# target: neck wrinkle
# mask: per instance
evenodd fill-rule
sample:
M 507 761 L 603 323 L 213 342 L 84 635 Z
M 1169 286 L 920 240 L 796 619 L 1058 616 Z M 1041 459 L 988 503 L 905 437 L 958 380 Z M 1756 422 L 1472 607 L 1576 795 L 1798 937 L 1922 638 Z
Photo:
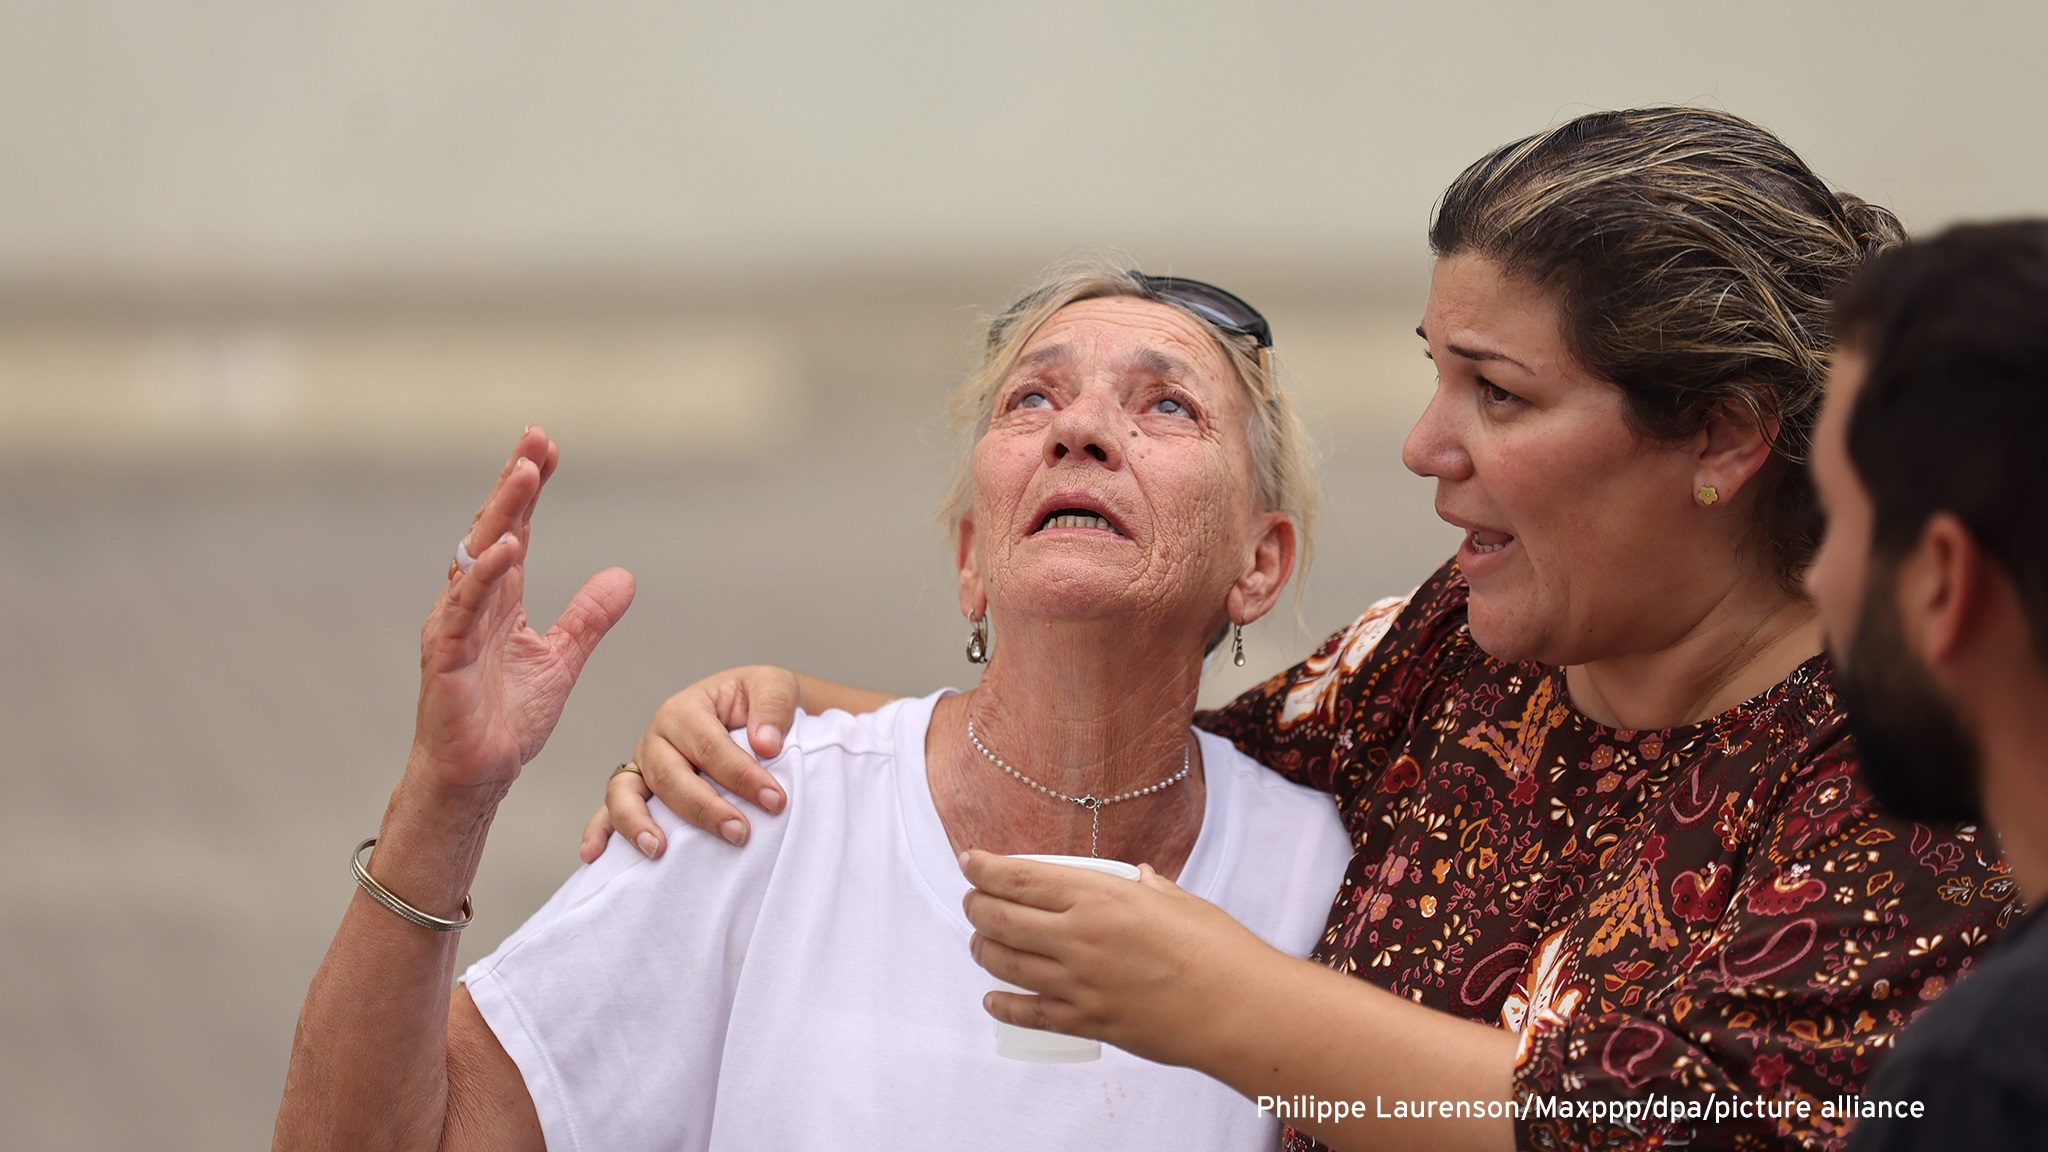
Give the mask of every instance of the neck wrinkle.
M 1200 827 L 1203 795 L 1202 764 L 1190 727 L 1200 684 L 1200 648 L 1147 642 L 1145 631 L 1126 620 L 1081 621 L 1021 628 L 1011 616 L 978 688 L 940 704 L 928 742 L 929 769 L 943 814 L 949 810 L 983 829 L 1001 829 L 1018 843 L 1053 846 L 1009 849 L 1087 854 L 1092 818 L 1084 807 L 1044 795 L 991 763 L 966 739 L 965 724 L 970 714 L 982 743 L 1022 775 L 1065 795 L 1111 797 L 1151 786 L 1179 773 L 1185 755 L 1190 775 L 1161 792 L 1102 808 L 1102 855 L 1160 862 L 1181 859 Z
M 1144 643 L 1144 636 L 1115 621 L 1088 621 L 1052 627 L 1006 629 L 1003 652 L 998 650 L 968 704 L 983 744 L 1020 772 L 1067 795 L 1113 795 L 1150 785 L 1178 771 L 1200 688 L 1200 651 L 1175 652 Z M 975 758 L 1008 783 L 1017 784 L 974 751 Z

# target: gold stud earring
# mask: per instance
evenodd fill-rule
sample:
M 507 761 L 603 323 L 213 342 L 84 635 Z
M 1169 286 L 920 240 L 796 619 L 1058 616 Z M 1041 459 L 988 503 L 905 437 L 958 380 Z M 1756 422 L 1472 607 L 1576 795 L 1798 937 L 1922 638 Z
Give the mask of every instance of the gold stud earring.
M 1719 497 L 1717 487 L 1710 485 L 1701 485 L 1696 492 L 1696 500 L 1701 506 L 1710 507 L 1716 503 Z

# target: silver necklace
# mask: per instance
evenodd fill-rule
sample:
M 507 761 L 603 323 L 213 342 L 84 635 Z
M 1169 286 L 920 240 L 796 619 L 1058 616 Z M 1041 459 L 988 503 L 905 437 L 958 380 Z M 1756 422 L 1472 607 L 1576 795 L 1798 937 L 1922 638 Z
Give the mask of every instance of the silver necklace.
M 973 746 L 988 760 L 1007 774 L 1054 799 L 1074 804 L 1089 811 L 1091 815 L 1091 857 L 1099 857 L 1099 835 L 1101 809 L 1106 806 L 1159 792 L 1185 779 L 1190 774 L 1190 751 L 1184 743 L 1183 764 L 1177 773 L 1150 786 L 1109 797 L 1098 797 L 1092 794 L 1070 796 L 1048 787 L 1013 768 L 996 755 L 978 739 L 971 714 L 967 721 L 967 733 Z

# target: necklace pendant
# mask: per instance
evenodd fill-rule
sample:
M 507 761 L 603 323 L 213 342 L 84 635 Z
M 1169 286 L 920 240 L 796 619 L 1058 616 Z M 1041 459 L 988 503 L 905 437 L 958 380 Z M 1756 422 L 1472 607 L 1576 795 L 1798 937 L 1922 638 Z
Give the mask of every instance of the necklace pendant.
M 973 717 L 969 715 L 966 722 L 966 732 L 969 740 L 980 754 L 998 769 L 1039 792 L 1057 801 L 1073 803 L 1091 813 L 1091 835 L 1090 856 L 1100 857 L 1100 814 L 1107 804 L 1133 799 L 1154 793 L 1178 783 L 1187 778 L 1191 771 L 1190 744 L 1184 742 L 1181 770 L 1149 787 L 1105 798 L 1089 794 L 1076 797 L 1052 789 L 1013 768 L 994 753 L 980 740 L 976 732 Z

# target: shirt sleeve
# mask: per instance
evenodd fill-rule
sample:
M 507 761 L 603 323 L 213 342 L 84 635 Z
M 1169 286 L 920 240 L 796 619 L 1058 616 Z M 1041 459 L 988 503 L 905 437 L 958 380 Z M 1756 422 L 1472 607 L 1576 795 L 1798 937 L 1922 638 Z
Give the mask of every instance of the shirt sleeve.
M 462 976 L 479 1010 L 522 1074 L 550 1149 L 701 1149 L 708 1145 L 728 1022 L 741 969 L 779 851 L 783 820 L 757 817 L 756 834 L 741 852 L 689 826 L 655 800 L 649 807 L 670 843 L 660 860 L 646 860 L 615 834 L 601 859 L 580 870 L 533 917 Z
M 1306 660 L 1249 690 L 1222 709 L 1198 714 L 1195 723 L 1232 741 L 1242 752 L 1293 782 L 1334 794 L 1340 765 L 1362 763 L 1375 770 L 1383 765 L 1387 749 L 1407 728 L 1446 641 L 1463 634 L 1465 586 L 1454 565 L 1448 563 L 1410 596 L 1383 598 L 1327 640 Z
M 1777 786 L 1779 795 L 1723 805 L 1719 830 L 1732 849 L 1748 848 L 1718 927 L 1673 961 L 1672 980 L 1640 1005 L 1603 1004 L 1599 988 L 1579 986 L 1532 1009 L 1524 1025 L 1515 1074 L 1516 1095 L 1531 1111 L 1516 1123 L 1520 1148 L 1570 1150 L 1655 1144 L 1790 1149 L 1843 1147 L 1852 1122 L 1826 1113 L 1860 1091 L 1872 1068 L 1918 1011 L 1970 968 L 1970 957 L 2017 914 L 2017 888 L 1994 852 L 1971 826 L 1906 824 L 1877 813 L 1858 776 L 1853 752 L 1837 721 L 1827 747 Z M 1641 1118 L 1625 1125 L 1577 1115 L 1572 1101 L 1646 1101 L 1656 1098 L 1685 1102 L 1773 1101 L 1773 1115 L 1723 1118 Z M 1557 1011 L 1559 998 L 1578 997 L 1577 1010 Z

